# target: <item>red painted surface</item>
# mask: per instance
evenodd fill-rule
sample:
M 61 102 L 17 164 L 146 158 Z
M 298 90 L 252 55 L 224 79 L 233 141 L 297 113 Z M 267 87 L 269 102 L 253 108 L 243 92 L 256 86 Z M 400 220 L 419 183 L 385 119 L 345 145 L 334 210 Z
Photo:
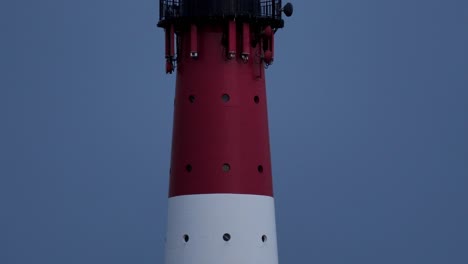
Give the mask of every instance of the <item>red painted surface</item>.
M 236 40 L 237 34 L 236 29 L 236 25 L 235 21 L 229 21 L 228 24 L 228 53 L 233 55 L 234 54 L 236 53 Z
M 242 41 L 243 49 L 242 54 L 245 55 L 249 55 L 250 53 L 250 46 L 251 41 L 250 36 L 250 27 L 249 23 L 243 23 L 242 26 Z
M 199 52 L 198 51 L 198 47 L 197 26 L 192 24 L 191 27 L 190 45 L 190 52 L 195 53 Z
M 177 71 L 170 184 L 169 196 L 196 194 L 223 193 L 252 194 L 273 196 L 265 83 L 263 63 L 260 58 L 260 45 L 250 49 L 250 59 L 245 63 L 240 57 L 244 45 L 241 40 L 237 42 L 235 59 L 227 60 L 227 47 L 222 45 L 223 28 L 219 26 L 198 26 L 198 59 L 190 58 L 190 30 L 180 34 L 181 42 Z M 223 164 L 229 164 L 230 168 L 227 172 L 223 170 Z M 223 94 L 229 95 L 229 101 L 223 101 Z M 242 29 L 237 37 L 242 40 Z M 259 172 L 258 166 L 262 166 L 262 172 Z M 187 164 L 192 168 L 187 171 Z M 256 95 L 259 100 L 255 102 Z

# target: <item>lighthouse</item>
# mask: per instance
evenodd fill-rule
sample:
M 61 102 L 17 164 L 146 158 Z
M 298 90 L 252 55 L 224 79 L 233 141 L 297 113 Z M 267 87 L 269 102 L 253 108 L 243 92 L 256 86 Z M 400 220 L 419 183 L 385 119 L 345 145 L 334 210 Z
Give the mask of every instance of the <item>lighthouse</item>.
M 265 79 L 265 69 L 274 62 L 275 32 L 284 26 L 283 14 L 290 17 L 293 9 L 291 4 L 282 5 L 281 0 L 160 0 L 160 18 L 157 25 L 165 30 L 165 73 L 176 73 L 176 85 L 174 103 L 174 118 L 171 157 L 167 228 L 165 243 L 165 264 L 278 264 L 278 257 L 270 150 Z

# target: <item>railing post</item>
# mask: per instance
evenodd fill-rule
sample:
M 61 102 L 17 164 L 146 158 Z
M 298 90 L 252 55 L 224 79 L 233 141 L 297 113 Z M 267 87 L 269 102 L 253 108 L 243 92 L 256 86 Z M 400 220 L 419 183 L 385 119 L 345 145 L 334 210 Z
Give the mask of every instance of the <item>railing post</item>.
M 272 10 L 271 18 L 272 17 L 273 18 L 275 18 L 276 13 L 275 11 L 276 7 L 275 2 L 277 0 L 271 0 Z

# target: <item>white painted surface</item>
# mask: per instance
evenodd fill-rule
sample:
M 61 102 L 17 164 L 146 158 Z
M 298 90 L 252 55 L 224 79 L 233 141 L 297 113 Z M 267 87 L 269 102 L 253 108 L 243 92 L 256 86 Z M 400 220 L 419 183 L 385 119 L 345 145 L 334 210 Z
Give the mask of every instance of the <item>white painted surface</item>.
M 274 201 L 273 197 L 256 195 L 230 194 L 204 194 L 202 195 L 188 195 L 169 198 L 167 235 L 166 241 L 165 264 L 278 264 Z M 223 236 L 227 232 L 232 238 L 228 241 L 224 241 Z M 263 243 L 262 238 L 263 234 L 267 236 L 267 240 Z M 184 241 L 184 234 L 189 236 L 188 242 Z

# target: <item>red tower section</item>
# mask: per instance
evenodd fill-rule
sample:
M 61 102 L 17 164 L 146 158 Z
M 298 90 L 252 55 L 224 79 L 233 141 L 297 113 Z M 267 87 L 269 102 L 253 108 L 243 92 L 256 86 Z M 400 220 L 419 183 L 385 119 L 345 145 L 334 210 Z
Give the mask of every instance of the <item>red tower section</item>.
M 190 50 L 191 41 L 197 42 L 197 58 L 190 57 L 189 51 L 179 56 L 177 64 L 177 77 L 173 134 L 170 191 L 170 196 L 209 193 L 232 193 L 272 195 L 272 184 L 264 71 L 261 48 L 259 44 L 254 46 L 248 41 L 244 51 L 252 55 L 245 60 L 237 56 L 230 60 L 226 45 L 221 44 L 230 38 L 222 25 L 207 25 L 198 25 L 196 40 L 190 32 L 179 34 L 180 50 Z M 246 28 L 235 24 L 235 43 L 243 43 L 237 31 Z M 236 45 L 235 54 L 242 54 L 241 45 Z
M 174 118 L 169 196 L 168 235 L 166 249 L 166 263 L 218 263 L 217 256 L 231 256 L 225 263 L 277 263 L 272 174 L 271 170 L 265 75 L 265 68 L 274 61 L 274 33 L 285 24 L 281 17 L 283 11 L 288 17 L 292 12 L 292 5 L 286 4 L 283 8 L 279 0 L 262 1 L 256 0 L 211 0 L 197 1 L 193 0 L 173 1 L 161 0 L 160 5 L 160 21 L 157 25 L 165 29 L 166 51 L 166 73 L 177 73 L 174 107 Z M 267 236 L 269 242 L 262 251 L 257 248 L 256 243 L 267 243 Z M 224 243 L 231 242 L 231 235 L 234 240 L 228 249 Z M 214 239 L 219 234 L 223 241 Z M 189 242 L 194 235 L 196 239 L 193 243 Z M 236 244 L 234 238 L 244 243 Z

